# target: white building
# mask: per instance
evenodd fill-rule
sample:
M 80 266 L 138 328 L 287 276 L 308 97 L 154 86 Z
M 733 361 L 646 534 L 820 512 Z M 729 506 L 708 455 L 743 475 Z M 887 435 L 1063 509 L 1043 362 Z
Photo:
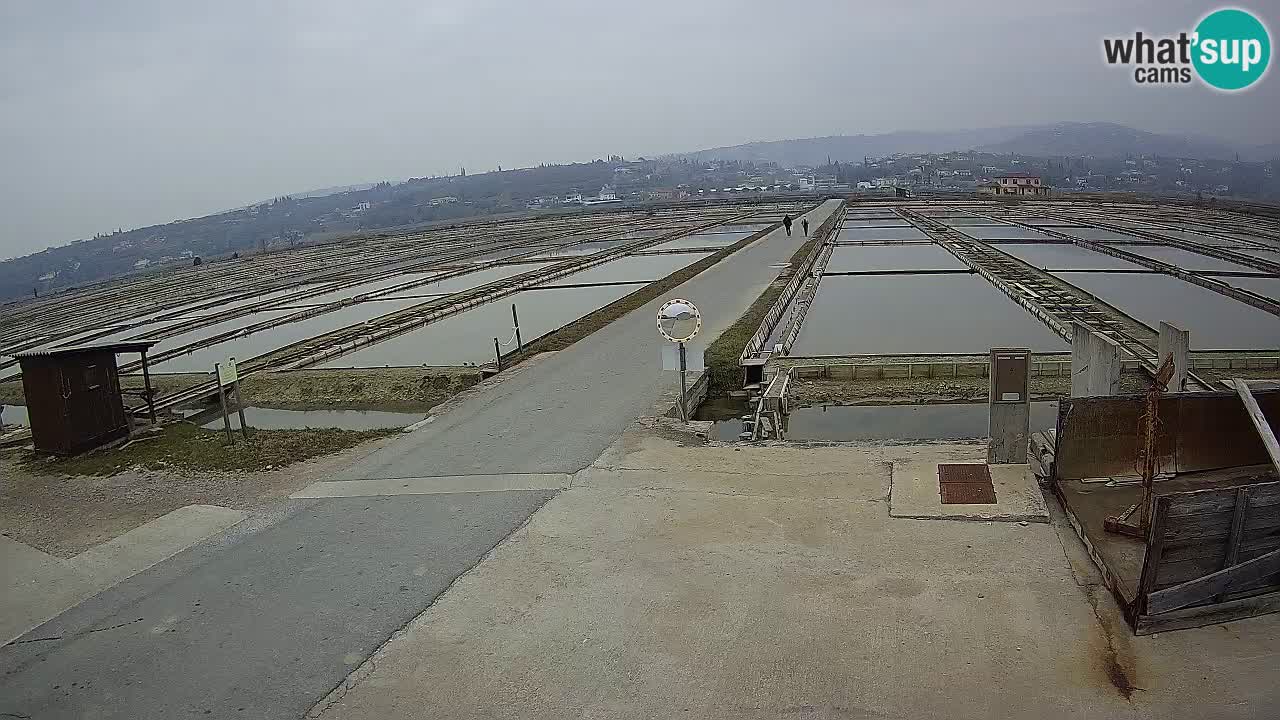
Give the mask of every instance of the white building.
M 999 196 L 1023 196 L 1030 195 L 1035 196 L 1048 195 L 1050 188 L 1042 184 L 1042 177 L 1021 173 L 1010 173 L 997 176 L 992 184 L 983 187 L 981 192 Z

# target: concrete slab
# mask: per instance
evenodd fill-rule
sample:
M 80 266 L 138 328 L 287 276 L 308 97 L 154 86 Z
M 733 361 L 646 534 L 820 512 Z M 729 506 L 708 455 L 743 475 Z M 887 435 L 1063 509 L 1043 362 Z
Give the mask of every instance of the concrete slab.
M 997 502 L 993 504 L 942 504 L 938 484 L 938 464 L 949 460 L 915 459 L 910 461 L 893 464 L 890 499 L 890 516 L 902 518 L 999 521 L 1048 522 L 1048 516 L 1043 495 L 1034 476 L 1027 464 L 995 464 L 989 465 Z
M 47 620 L 51 613 L 64 609 L 82 598 L 94 588 L 94 584 L 66 561 L 7 537 L 0 535 L 0 573 L 5 583 L 4 592 L 0 594 L 0 645 L 5 644 Z
M 70 562 L 76 569 L 105 586 L 142 571 L 168 558 L 194 544 L 243 520 L 248 515 L 243 511 L 213 505 L 190 505 L 175 510 L 72 558 Z
M 1280 703 L 1274 672 L 1280 618 L 1257 618 L 1228 626 L 1137 638 L 1129 636 L 1108 594 L 1073 574 L 1054 527 L 1047 524 L 932 522 L 891 518 L 885 508 L 889 466 L 918 455 L 983 457 L 985 446 L 837 447 L 697 446 L 651 435 L 626 437 L 570 489 L 557 496 L 368 661 L 311 713 L 329 720 L 454 717 L 765 718 L 1076 718 L 1255 717 L 1272 715 Z
M 496 492 L 526 490 L 556 490 L 569 488 L 572 476 L 564 473 L 508 473 L 406 478 L 396 478 L 317 482 L 292 495 L 293 499 L 407 495 L 468 492 Z
M 0 646 L 16 639 L 85 599 L 168 558 L 206 538 L 239 522 L 247 516 L 244 512 L 216 506 L 193 505 L 180 508 L 66 561 L 0 535 L 0 565 L 6 582 L 5 591 L 0 598 Z
M 222 718 L 300 718 L 384 640 L 395 633 L 551 496 L 552 491 L 535 491 L 289 501 L 291 508 L 278 522 L 255 517 L 88 600 L 31 633 L 0 653 L 0 716 L 43 718 L 175 718 L 188 716 Z

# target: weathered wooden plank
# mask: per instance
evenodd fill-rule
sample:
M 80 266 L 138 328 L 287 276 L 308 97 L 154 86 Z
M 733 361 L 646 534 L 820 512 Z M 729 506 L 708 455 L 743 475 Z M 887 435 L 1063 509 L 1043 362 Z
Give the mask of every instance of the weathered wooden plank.
M 1280 547 L 1280 529 L 1269 533 L 1251 537 L 1247 532 L 1241 547 L 1239 560 L 1245 560 L 1250 559 Z
M 1146 609 L 1149 614 L 1158 614 L 1192 605 L 1209 597 L 1280 572 L 1280 549 L 1237 565 L 1176 586 L 1150 593 L 1146 598 Z
M 1145 609 L 1147 598 L 1155 586 L 1157 579 L 1164 543 L 1166 539 L 1165 525 L 1171 500 L 1168 496 L 1154 498 L 1151 518 L 1147 535 L 1146 550 L 1137 590 L 1137 606 Z
M 1241 482 L 1232 484 L 1231 486 L 1172 493 L 1173 503 L 1170 509 L 1170 518 L 1234 509 L 1234 492 L 1237 487 L 1246 486 L 1250 487 L 1250 507 L 1260 507 L 1272 505 L 1280 505 L 1280 483 L 1269 479 L 1269 474 L 1249 474 L 1241 478 Z M 1265 481 L 1257 482 L 1249 482 L 1254 477 Z
M 1204 577 L 1222 569 L 1222 563 L 1223 555 L 1216 557 L 1207 557 L 1178 561 L 1170 561 L 1163 557 L 1157 575 L 1157 579 L 1152 588 L 1153 592 L 1159 590 L 1180 585 L 1186 582 Z
M 1163 552 L 1163 562 L 1180 562 L 1205 558 L 1212 558 L 1219 561 L 1225 554 L 1225 540 L 1205 539 L 1196 538 L 1182 541 L 1166 540 Z
M 1133 624 L 1135 634 L 1142 635 L 1205 626 L 1280 611 L 1280 591 L 1225 602 L 1180 609 L 1157 615 L 1139 615 Z
M 1170 519 L 1165 528 L 1166 540 L 1174 540 L 1183 541 L 1197 539 L 1224 538 L 1229 537 L 1235 510 L 1230 510 L 1189 517 Z M 1249 534 L 1266 532 L 1274 528 L 1280 527 L 1280 506 L 1272 506 L 1257 508 L 1250 505 L 1250 511 L 1244 521 L 1244 531 Z
M 1238 398 L 1233 394 L 1222 393 L 1215 397 L 1189 393 L 1167 396 L 1177 403 L 1178 432 L 1177 436 L 1176 469 L 1180 473 L 1228 468 L 1269 462 L 1266 453 L 1252 428 L 1252 424 Z
M 1224 569 L 1237 563 L 1241 544 L 1245 529 L 1245 519 L 1249 506 L 1249 488 L 1237 488 L 1235 495 L 1236 502 L 1223 565 Z
M 1227 541 L 1222 566 L 1222 570 L 1235 565 L 1239 562 L 1240 549 L 1245 531 L 1245 518 L 1249 508 L 1249 487 L 1237 488 L 1235 495 L 1236 503 L 1230 531 Z M 1214 597 L 1214 602 L 1220 602 L 1224 600 L 1224 595 L 1220 594 Z
M 1234 386 L 1260 438 L 1275 469 L 1280 473 L 1280 444 L 1261 409 L 1248 384 L 1243 379 L 1234 379 Z
M 1280 483 L 1272 482 L 1267 483 L 1251 485 L 1250 507 L 1255 508 L 1276 505 L 1280 505 Z

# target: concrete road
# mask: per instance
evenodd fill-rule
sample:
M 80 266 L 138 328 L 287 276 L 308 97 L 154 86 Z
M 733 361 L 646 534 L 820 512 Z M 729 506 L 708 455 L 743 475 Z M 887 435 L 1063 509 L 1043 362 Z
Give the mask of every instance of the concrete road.
M 554 494 L 550 492 L 506 492 L 334 499 L 293 504 L 283 519 L 259 531 L 194 548 L 71 609 L 0 652 L 0 717 L 61 718 L 300 717 L 373 651 Z
M 300 717 L 398 629 L 421 611 L 556 492 L 549 489 L 476 493 L 396 494 L 310 499 L 285 503 L 275 517 L 257 517 L 115 586 L 0 649 L 0 716 L 44 718 Z M 638 310 L 565 351 L 531 365 L 485 393 L 473 395 L 427 426 L 359 462 L 338 480 L 485 475 L 488 490 L 506 473 L 570 473 L 589 465 L 638 416 L 646 414 L 675 377 L 660 370 L 653 304 Z M 748 307 L 805 239 L 797 232 L 790 239 L 780 229 L 677 289 L 704 309 L 706 336 L 715 337 Z M 839 205 L 829 201 L 808 217 L 814 228 Z M 423 483 L 406 482 L 407 493 Z
M 661 371 L 661 340 L 656 331 L 655 315 L 664 298 L 644 306 L 515 377 L 449 411 L 427 427 L 371 455 L 344 474 L 342 479 L 354 479 L 495 473 L 573 473 L 589 465 L 616 439 L 633 419 L 649 412 L 664 388 L 677 386 L 678 375 Z M 671 294 L 694 301 L 703 315 L 705 338 L 715 338 L 740 316 L 779 273 L 779 269 L 805 241 L 798 218 L 791 238 L 781 228 L 687 282 Z M 814 229 L 839 207 L 839 201 L 829 201 L 806 215 Z

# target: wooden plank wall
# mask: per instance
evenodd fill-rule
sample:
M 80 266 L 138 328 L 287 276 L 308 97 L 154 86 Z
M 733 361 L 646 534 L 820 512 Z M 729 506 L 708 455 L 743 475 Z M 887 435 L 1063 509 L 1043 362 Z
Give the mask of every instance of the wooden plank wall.
M 1233 488 L 1202 490 L 1161 496 L 1157 511 L 1164 510 L 1165 520 L 1161 537 L 1163 546 L 1151 587 L 1141 588 L 1146 592 L 1167 588 L 1214 572 L 1280 548 L 1280 483 L 1269 482 Z
M 1267 463 L 1269 458 L 1237 394 L 1233 392 L 1198 392 L 1164 396 L 1160 405 L 1160 425 L 1157 435 L 1160 472 L 1183 473 Z M 1069 480 L 1073 479 L 1135 475 L 1140 439 L 1141 418 L 1145 410 L 1145 397 L 1140 395 L 1114 396 L 1064 399 L 1060 401 L 1055 454 L 1055 478 Z M 1280 428 L 1280 390 L 1255 393 L 1261 409 L 1273 428 Z
M 1233 487 L 1167 494 L 1156 498 L 1150 535 L 1135 606 L 1143 616 L 1135 625 L 1150 627 L 1162 617 L 1154 606 L 1148 616 L 1148 602 L 1159 605 L 1151 595 L 1217 573 L 1280 549 L 1280 482 L 1264 482 Z M 1215 606 L 1230 607 L 1235 618 L 1253 613 L 1241 612 L 1245 599 L 1280 591 L 1280 573 L 1268 573 L 1258 577 L 1242 572 L 1242 580 L 1221 583 L 1221 591 L 1199 597 L 1192 602 L 1181 603 L 1165 615 L 1179 617 L 1177 625 L 1182 627 L 1215 622 Z M 1259 612 L 1272 610 L 1263 602 L 1257 606 Z M 1202 622 L 1194 622 L 1193 617 L 1202 617 Z

